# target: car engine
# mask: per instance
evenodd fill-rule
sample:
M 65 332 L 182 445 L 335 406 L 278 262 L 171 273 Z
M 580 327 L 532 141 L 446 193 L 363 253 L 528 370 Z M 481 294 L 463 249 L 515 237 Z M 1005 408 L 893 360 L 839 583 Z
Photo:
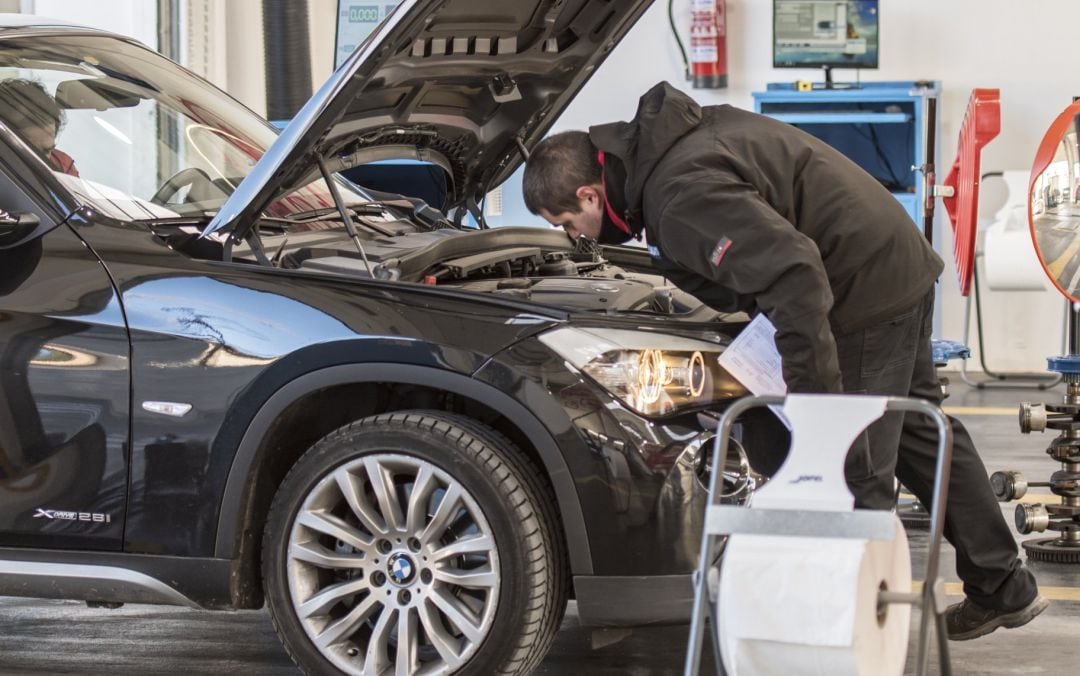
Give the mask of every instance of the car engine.
M 510 227 L 476 230 L 447 227 L 431 230 L 421 229 L 409 220 L 368 222 L 361 216 L 358 223 L 363 256 L 343 234 L 338 223 L 334 229 L 293 232 L 278 237 L 262 235 L 263 245 L 280 267 L 320 273 L 418 283 L 500 295 L 580 311 L 674 315 L 693 321 L 711 321 L 723 316 L 650 271 L 649 256 L 639 247 L 603 247 L 584 240 L 574 243 L 561 230 L 530 227 Z

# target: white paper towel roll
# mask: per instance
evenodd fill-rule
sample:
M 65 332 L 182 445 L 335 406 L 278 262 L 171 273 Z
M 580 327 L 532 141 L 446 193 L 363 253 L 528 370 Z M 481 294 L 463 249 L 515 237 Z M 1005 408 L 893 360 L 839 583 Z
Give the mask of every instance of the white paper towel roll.
M 911 606 L 891 603 L 879 617 L 877 599 L 879 589 L 907 592 L 911 590 L 911 567 L 905 531 L 897 518 L 897 537 L 890 541 L 876 541 L 744 535 L 731 537 L 725 551 L 720 579 L 718 631 L 725 669 L 730 676 L 811 674 L 825 676 L 885 676 L 902 674 L 906 657 Z

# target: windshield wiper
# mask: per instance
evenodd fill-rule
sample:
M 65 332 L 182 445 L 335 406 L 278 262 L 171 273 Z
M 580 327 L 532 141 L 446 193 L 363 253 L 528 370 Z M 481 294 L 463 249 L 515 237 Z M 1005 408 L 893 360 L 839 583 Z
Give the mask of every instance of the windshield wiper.
M 153 225 L 196 225 L 203 226 L 210 222 L 217 213 L 217 210 L 204 212 L 198 215 L 181 215 L 170 217 L 156 217 L 140 219 L 131 219 L 135 223 Z M 257 223 L 271 223 L 280 224 L 284 226 L 295 225 L 302 222 L 294 219 L 268 216 L 262 216 L 257 219 Z
M 288 220 L 295 223 L 302 223 L 316 220 L 320 220 L 331 215 L 340 215 L 336 206 L 318 209 L 314 209 L 292 215 Z
M 332 209 L 312 210 L 290 219 L 295 223 L 303 223 L 322 220 L 341 220 L 342 216 L 338 208 Z M 393 237 L 398 234 L 393 231 L 366 220 L 361 225 L 365 228 L 387 237 Z M 357 211 L 368 209 L 385 209 L 385 206 L 377 203 L 366 203 L 359 205 L 347 206 L 346 210 L 355 216 Z M 347 220 L 355 226 L 350 216 Z
M 130 221 L 134 223 L 152 226 L 159 225 L 179 226 L 186 225 L 196 225 L 201 226 L 206 224 L 212 219 L 212 215 L 203 215 L 195 216 L 157 217 L 134 219 Z

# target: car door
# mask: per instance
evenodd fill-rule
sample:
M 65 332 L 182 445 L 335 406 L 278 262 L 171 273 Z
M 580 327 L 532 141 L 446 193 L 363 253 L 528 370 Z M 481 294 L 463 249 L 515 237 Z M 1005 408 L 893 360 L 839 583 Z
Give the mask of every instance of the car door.
M 128 475 L 127 452 L 129 433 L 129 341 L 120 304 L 105 267 L 67 224 L 58 224 L 53 209 L 44 209 L 13 181 L 6 169 L 0 173 L 0 315 L 0 546 L 100 549 L 118 549 L 122 543 Z M 22 237 L 12 227 L 20 219 L 39 223 L 32 233 Z

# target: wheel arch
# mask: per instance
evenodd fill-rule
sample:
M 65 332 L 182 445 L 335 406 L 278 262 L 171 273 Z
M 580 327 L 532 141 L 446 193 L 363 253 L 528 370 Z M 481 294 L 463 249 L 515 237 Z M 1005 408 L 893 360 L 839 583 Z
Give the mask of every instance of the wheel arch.
M 230 585 L 235 607 L 258 607 L 262 599 L 258 571 L 261 524 L 255 521 L 266 510 L 276 487 L 259 486 L 260 471 L 271 460 L 272 446 L 269 442 L 276 424 L 293 405 L 320 392 L 336 387 L 367 384 L 416 386 L 438 390 L 473 402 L 497 414 L 515 428 L 510 436 L 541 463 L 554 490 L 572 575 L 592 575 L 592 558 L 583 514 L 572 476 L 559 448 L 547 428 L 533 413 L 499 389 L 458 373 L 424 366 L 393 363 L 365 363 L 331 366 L 301 375 L 281 387 L 262 404 L 242 435 L 228 473 L 218 515 L 214 556 L 233 560 Z

